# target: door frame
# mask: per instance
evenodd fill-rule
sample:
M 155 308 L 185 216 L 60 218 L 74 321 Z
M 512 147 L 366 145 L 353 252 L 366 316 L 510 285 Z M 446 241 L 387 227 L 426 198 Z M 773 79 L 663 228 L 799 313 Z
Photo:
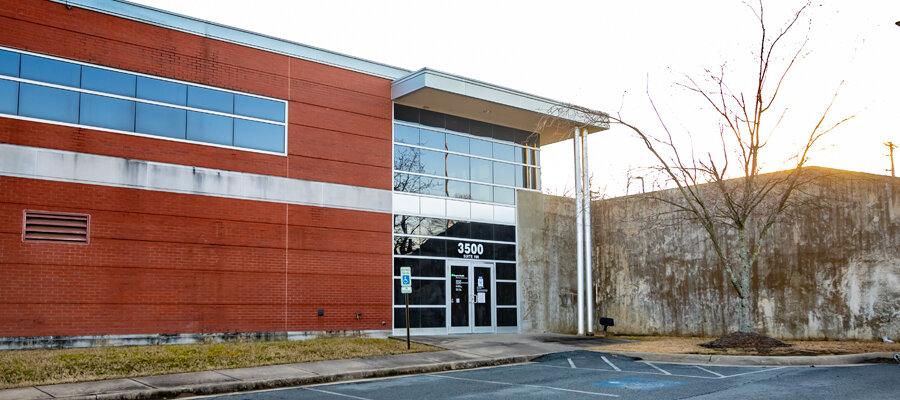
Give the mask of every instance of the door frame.
M 495 264 L 491 262 L 468 260 L 447 259 L 446 264 L 446 275 L 448 278 L 446 284 L 446 308 L 447 312 L 446 323 L 448 333 L 452 334 L 469 333 L 492 333 L 496 331 L 496 289 Z M 463 327 L 452 327 L 452 284 L 453 280 L 452 273 L 452 267 L 466 267 L 467 274 L 468 294 L 467 301 L 468 325 Z M 490 280 L 486 283 L 490 297 L 490 312 L 491 324 L 488 326 L 475 326 L 475 304 L 474 300 L 476 295 L 475 288 L 475 274 L 474 272 L 476 268 L 488 268 Z

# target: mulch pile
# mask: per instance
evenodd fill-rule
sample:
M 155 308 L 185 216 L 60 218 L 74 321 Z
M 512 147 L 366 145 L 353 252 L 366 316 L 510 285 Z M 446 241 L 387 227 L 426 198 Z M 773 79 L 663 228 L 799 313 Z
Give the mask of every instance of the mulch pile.
M 750 333 L 734 332 L 710 342 L 700 344 L 702 347 L 714 349 L 739 348 L 745 349 L 750 348 L 761 350 L 770 349 L 780 347 L 790 347 L 791 345 L 776 339 L 766 336 L 754 333 Z

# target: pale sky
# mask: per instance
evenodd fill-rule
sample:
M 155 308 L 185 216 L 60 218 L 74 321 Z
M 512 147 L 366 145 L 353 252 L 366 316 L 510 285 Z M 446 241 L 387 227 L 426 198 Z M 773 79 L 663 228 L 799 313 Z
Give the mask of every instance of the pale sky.
M 152 6 L 412 70 L 428 67 L 611 113 L 621 112 L 624 118 L 648 131 L 658 131 L 659 125 L 649 108 L 646 92 L 648 87 L 666 122 L 680 138 L 690 138 L 696 152 L 714 151 L 718 135 L 717 120 L 698 98 L 672 85 L 685 74 L 700 76 L 705 68 L 717 69 L 725 61 L 738 84 L 753 83 L 751 51 L 759 39 L 752 13 L 739 0 L 523 1 L 458 0 L 448 1 L 328 1 L 132 0 Z M 807 13 L 812 22 L 796 28 L 786 49 L 792 49 L 809 31 L 808 56 L 797 65 L 780 96 L 780 105 L 789 108 L 782 124 L 772 135 L 764 170 L 783 170 L 841 82 L 845 81 L 831 115 L 834 120 L 853 115 L 852 120 L 828 136 L 812 155 L 810 164 L 880 174 L 890 167 L 884 141 L 900 142 L 900 129 L 894 121 L 900 116 L 900 28 L 894 22 L 900 20 L 900 0 L 827 0 Z M 617 127 L 591 136 L 589 150 L 594 189 L 611 196 L 625 194 L 627 172 L 637 177 L 649 162 L 648 154 L 627 129 Z M 558 194 L 573 186 L 572 141 L 546 146 L 542 153 L 544 191 Z M 767 1 L 766 14 L 774 29 L 784 23 L 801 1 L 791 0 Z

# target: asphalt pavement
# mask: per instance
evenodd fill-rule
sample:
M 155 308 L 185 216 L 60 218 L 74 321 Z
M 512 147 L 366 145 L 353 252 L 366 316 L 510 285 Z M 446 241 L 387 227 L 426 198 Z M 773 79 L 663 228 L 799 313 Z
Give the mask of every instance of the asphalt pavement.
M 310 386 L 207 397 L 203 399 L 236 400 L 339 400 L 424 399 L 431 400 L 454 399 L 596 399 L 600 398 L 651 399 L 900 399 L 900 364 L 884 364 L 817 367 L 785 366 L 724 366 L 704 364 L 683 364 L 648 362 L 617 355 L 578 350 L 551 354 L 525 364 L 324 385 Z

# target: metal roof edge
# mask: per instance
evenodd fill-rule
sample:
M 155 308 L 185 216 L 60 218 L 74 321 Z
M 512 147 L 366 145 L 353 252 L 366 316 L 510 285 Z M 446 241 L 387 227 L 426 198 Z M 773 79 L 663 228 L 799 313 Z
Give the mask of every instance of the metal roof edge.
M 405 69 L 341 53 L 299 43 L 213 22 L 123 0 L 48 0 L 53 2 L 85 9 L 184 32 L 277 53 L 393 80 L 408 75 L 410 71 Z

